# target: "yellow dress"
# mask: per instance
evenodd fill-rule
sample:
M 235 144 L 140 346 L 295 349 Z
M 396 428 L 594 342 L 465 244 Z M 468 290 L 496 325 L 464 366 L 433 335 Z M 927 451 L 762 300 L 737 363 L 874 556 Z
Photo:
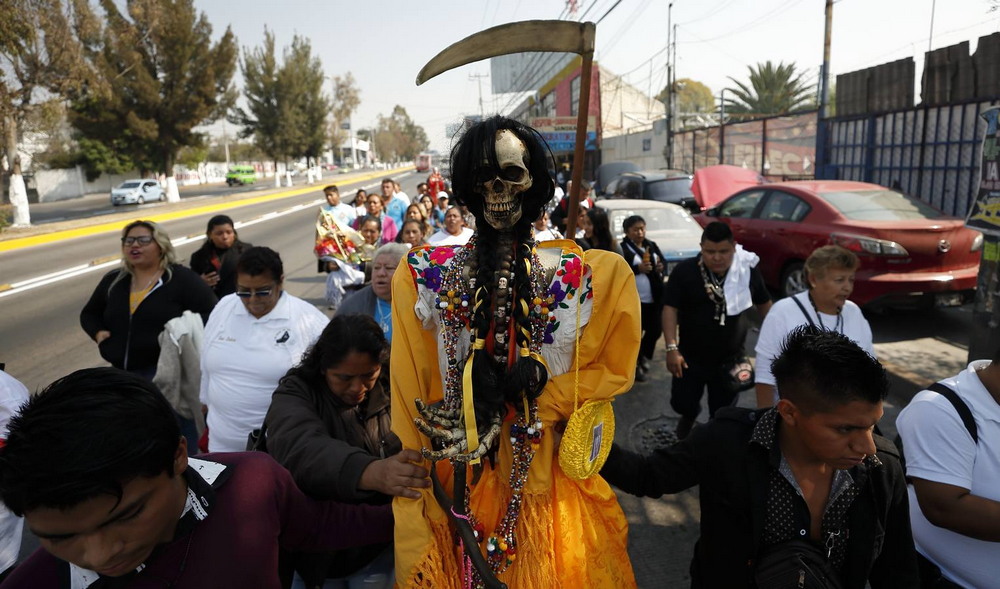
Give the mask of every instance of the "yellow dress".
M 632 272 L 620 255 L 594 249 L 584 253 L 572 241 L 558 240 L 537 246 L 560 250 L 560 267 L 553 275 L 550 290 L 560 301 L 551 333 L 547 332 L 541 353 L 549 368 L 549 379 L 538 401 L 538 416 L 546 431 L 531 463 L 517 528 L 518 542 L 517 560 L 497 577 L 513 589 L 592 588 L 635 588 L 635 582 L 627 551 L 627 523 L 613 491 L 599 475 L 583 480 L 572 480 L 562 472 L 549 433 L 554 423 L 568 420 L 574 409 L 574 385 L 578 381 L 579 401 L 610 399 L 632 388 L 640 331 L 640 306 Z M 430 442 L 414 425 L 416 397 L 433 404 L 443 398 L 443 378 L 447 364 L 434 300 L 441 276 L 458 247 L 442 246 L 414 248 L 396 271 L 393 281 L 393 335 L 391 363 L 393 429 L 406 448 L 419 450 Z M 396 580 L 399 587 L 458 589 L 463 586 L 463 555 L 444 513 L 428 488 L 419 499 L 394 499 Z M 490 535 L 499 523 L 512 493 L 508 483 L 512 457 L 508 423 L 504 424 L 496 470 L 485 461 L 481 479 L 471 488 L 470 507 Z M 452 468 L 448 461 L 436 463 L 442 485 L 452 492 Z M 578 375 L 574 364 L 577 321 L 581 325 Z M 466 330 L 457 356 L 463 364 L 469 348 Z

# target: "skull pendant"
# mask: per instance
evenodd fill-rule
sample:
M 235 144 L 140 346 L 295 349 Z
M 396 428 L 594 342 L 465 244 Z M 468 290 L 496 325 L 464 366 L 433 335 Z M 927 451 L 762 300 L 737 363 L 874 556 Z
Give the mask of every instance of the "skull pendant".
M 532 186 L 532 178 L 525 164 L 528 159 L 527 147 L 512 131 L 504 129 L 497 132 L 495 147 L 499 169 L 499 175 L 492 172 L 484 173 L 485 179 L 479 182 L 477 192 L 485 199 L 484 208 L 484 218 L 494 229 L 501 230 L 512 228 L 522 216 L 520 196 Z

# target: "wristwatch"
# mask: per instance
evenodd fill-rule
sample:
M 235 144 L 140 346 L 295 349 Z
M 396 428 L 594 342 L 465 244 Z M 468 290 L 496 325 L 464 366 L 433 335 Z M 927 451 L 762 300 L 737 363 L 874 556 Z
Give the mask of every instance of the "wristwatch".
M 677 345 L 675 344 L 668 344 L 665 346 L 666 352 L 678 351 L 679 349 Z

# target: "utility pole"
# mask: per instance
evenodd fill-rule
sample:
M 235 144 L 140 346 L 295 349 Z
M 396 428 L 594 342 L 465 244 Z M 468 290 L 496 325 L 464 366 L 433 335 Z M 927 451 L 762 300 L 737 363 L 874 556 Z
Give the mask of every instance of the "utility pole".
M 825 28 L 823 58 L 823 62 L 820 80 L 820 99 L 819 118 L 822 120 L 827 118 L 827 114 L 829 97 L 829 79 L 830 59 L 832 28 L 833 0 L 826 0 L 825 5 Z
M 224 117 L 222 122 L 223 128 L 223 138 L 225 154 L 227 173 L 230 166 L 230 154 L 226 123 Z
M 723 88 L 720 93 L 720 106 L 719 127 L 720 125 L 719 134 L 719 163 L 720 165 L 724 164 L 725 127 L 725 96 L 726 88 Z
M 674 93 L 672 77 L 672 62 L 671 64 L 672 39 L 671 35 L 672 27 L 671 23 L 673 2 L 668 3 L 668 20 L 667 27 L 668 35 L 667 44 L 668 48 L 667 59 L 667 91 L 666 114 L 666 159 L 668 168 L 673 168 L 673 145 L 674 141 L 673 126 L 673 107 Z
M 936 0 L 932 0 L 932 7 L 930 23 L 930 28 L 928 48 L 928 52 L 932 51 L 933 47 L 933 36 L 934 24 L 936 8 Z
M 481 82 L 482 78 L 490 77 L 488 74 L 469 74 L 469 80 L 478 80 L 479 99 L 480 117 L 485 119 L 484 111 L 482 95 L 482 91 Z

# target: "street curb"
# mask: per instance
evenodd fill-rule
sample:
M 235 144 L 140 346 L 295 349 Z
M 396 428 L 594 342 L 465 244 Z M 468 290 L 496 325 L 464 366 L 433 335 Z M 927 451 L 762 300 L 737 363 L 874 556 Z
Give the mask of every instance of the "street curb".
M 306 187 L 200 206 L 196 205 L 167 212 L 145 216 L 125 215 L 125 219 L 110 221 L 101 221 L 102 217 L 122 214 L 113 212 L 111 215 L 92 217 L 82 220 L 84 225 L 76 228 L 59 230 L 41 234 L 6 239 L 0 233 L 0 253 L 75 238 L 110 232 L 119 231 L 129 217 L 140 218 L 155 222 L 169 221 L 193 216 L 237 208 L 274 200 L 280 200 L 320 190 L 324 184 L 317 183 Z M 353 177 L 344 176 L 343 180 L 355 183 L 393 175 L 414 170 L 413 166 L 389 169 Z M 93 220 L 93 224 L 85 224 L 89 220 Z

